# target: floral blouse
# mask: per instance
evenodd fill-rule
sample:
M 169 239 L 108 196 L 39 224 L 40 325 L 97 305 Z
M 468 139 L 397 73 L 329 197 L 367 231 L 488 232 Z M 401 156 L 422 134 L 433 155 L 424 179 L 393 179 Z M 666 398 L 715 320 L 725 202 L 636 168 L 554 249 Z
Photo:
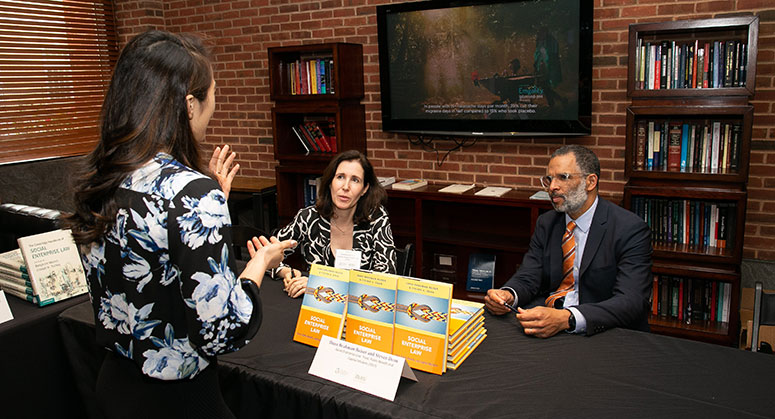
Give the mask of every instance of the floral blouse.
M 353 250 L 361 251 L 361 269 L 396 274 L 396 253 L 388 215 L 385 209 L 381 206 L 372 213 L 371 221 L 355 225 L 353 229 Z M 335 258 L 330 246 L 331 228 L 330 221 L 322 217 L 313 205 L 298 211 L 292 222 L 278 232 L 277 237 L 281 240 L 293 239 L 298 242 L 304 259 L 308 265 L 315 263 L 334 267 Z M 289 249 L 284 252 L 286 257 L 296 249 Z
M 127 177 L 116 193 L 117 212 L 115 223 L 102 240 L 82 252 L 90 288 L 90 295 L 95 314 L 98 343 L 136 362 L 145 375 L 162 380 L 176 380 L 192 378 L 207 367 L 215 355 L 233 351 L 245 345 L 258 329 L 262 317 L 257 287 L 250 281 L 240 281 L 235 274 L 235 261 L 231 257 L 231 222 L 225 197 L 216 181 L 183 165 L 165 153 L 159 153 L 150 162 Z

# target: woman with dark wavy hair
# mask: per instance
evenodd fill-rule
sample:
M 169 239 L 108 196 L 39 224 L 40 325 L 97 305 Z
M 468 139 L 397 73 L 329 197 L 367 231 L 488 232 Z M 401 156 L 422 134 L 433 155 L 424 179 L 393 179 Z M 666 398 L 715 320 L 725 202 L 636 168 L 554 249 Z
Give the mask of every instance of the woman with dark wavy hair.
M 95 314 L 97 343 L 109 349 L 99 372 L 96 389 L 103 417 L 233 417 L 220 393 L 216 368 L 216 355 L 237 350 L 255 335 L 261 320 L 259 289 L 265 270 L 279 265 L 283 251 L 294 243 L 254 237 L 248 244 L 251 259 L 242 273 L 237 277 L 231 246 L 230 219 L 225 197 L 238 167 L 230 168 L 235 155 L 228 155 L 228 148 L 217 149 L 209 163 L 213 173 L 201 163 L 199 146 L 215 107 L 215 85 L 210 61 L 201 41 L 193 37 L 152 30 L 132 38 L 121 52 L 102 107 L 100 141 L 87 160 L 75 192 L 76 212 L 66 220 L 81 248 Z
M 396 274 L 396 253 L 387 212 L 383 206 L 388 196 L 377 178 L 372 165 L 364 155 L 356 150 L 348 150 L 334 157 L 325 170 L 318 184 L 318 197 L 315 205 L 301 209 L 290 223 L 276 234 L 280 240 L 291 239 L 299 242 L 303 258 L 308 266 L 313 263 L 334 266 L 337 251 L 350 250 L 360 252 L 360 268 Z M 299 270 L 283 265 L 275 271 L 275 277 L 283 279 L 286 293 L 294 298 L 304 294 L 308 278 Z M 286 250 L 286 257 L 294 250 Z

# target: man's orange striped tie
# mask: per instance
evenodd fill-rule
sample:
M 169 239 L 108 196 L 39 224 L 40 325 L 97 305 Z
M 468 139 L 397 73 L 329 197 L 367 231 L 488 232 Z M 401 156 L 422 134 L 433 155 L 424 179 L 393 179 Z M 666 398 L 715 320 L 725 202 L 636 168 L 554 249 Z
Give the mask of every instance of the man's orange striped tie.
M 549 296 L 545 302 L 548 307 L 562 308 L 562 304 L 565 296 L 569 291 L 573 290 L 574 282 L 573 270 L 576 252 L 576 245 L 573 231 L 576 227 L 575 221 L 570 221 L 567 226 L 562 240 L 563 262 L 563 279 L 558 289 Z M 561 307 L 554 307 L 558 305 Z

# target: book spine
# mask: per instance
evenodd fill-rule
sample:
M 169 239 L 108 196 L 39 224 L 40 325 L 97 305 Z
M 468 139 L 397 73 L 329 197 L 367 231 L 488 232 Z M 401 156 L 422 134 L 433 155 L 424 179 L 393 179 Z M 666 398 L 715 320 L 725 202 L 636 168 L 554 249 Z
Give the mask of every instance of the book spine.
M 636 146 L 636 152 L 634 157 L 635 161 L 635 170 L 644 170 L 646 162 L 645 150 L 646 146 L 647 122 L 642 120 L 637 122 L 635 130 Z
M 39 299 L 37 296 L 19 292 L 15 290 L 11 289 L 3 289 L 4 292 L 8 294 L 27 301 L 41 306 L 49 304 L 53 302 L 53 300 L 48 302 L 44 304 L 41 304 Z
M 669 123 L 669 130 L 668 160 L 667 171 L 680 171 L 681 165 L 681 125 L 674 123 Z

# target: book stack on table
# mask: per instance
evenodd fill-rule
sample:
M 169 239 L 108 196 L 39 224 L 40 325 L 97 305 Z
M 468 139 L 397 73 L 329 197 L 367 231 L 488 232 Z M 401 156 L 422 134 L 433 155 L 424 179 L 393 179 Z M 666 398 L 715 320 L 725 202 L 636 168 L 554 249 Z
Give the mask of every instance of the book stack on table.
M 43 306 L 88 292 L 88 285 L 78 249 L 69 230 L 57 230 L 17 239 L 20 248 L 0 254 L 0 288 L 7 293 L 37 305 Z
M 33 290 L 25 262 L 19 249 L 16 249 L 11 251 L 0 254 L 0 288 L 7 294 L 15 296 L 35 304 L 39 304 L 39 297 Z
M 453 370 L 459 367 L 465 360 L 479 345 L 487 337 L 487 331 L 484 327 L 484 304 L 465 300 L 452 299 L 452 304 L 449 328 L 449 346 L 447 358 L 447 368 Z
M 452 299 L 452 284 L 448 283 L 355 269 L 351 270 L 313 264 L 297 322 L 293 339 L 298 342 L 317 347 L 322 337 L 327 336 L 405 358 L 411 368 L 441 375 L 449 369 L 456 369 L 487 336 L 484 327 L 483 304 L 474 302 Z

